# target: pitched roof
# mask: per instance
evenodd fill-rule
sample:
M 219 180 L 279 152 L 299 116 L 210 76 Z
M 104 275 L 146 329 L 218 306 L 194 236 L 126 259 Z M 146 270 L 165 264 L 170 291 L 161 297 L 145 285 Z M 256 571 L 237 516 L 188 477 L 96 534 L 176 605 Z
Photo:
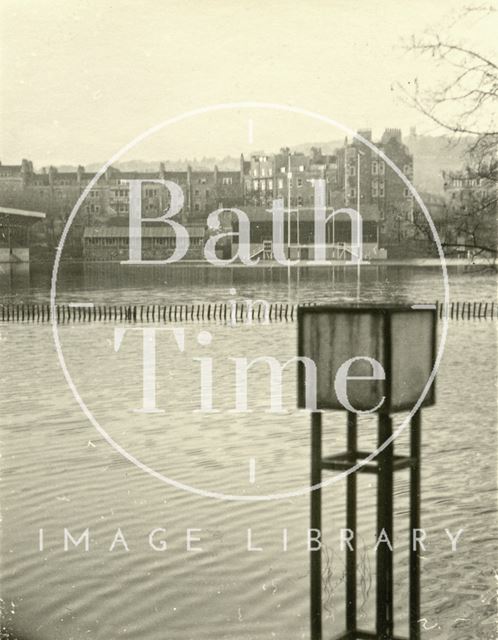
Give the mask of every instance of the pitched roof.
M 46 218 L 46 214 L 42 212 L 25 210 L 0 206 L 0 215 L 14 216 L 18 216 L 24 218 L 40 219 L 39 220 Z

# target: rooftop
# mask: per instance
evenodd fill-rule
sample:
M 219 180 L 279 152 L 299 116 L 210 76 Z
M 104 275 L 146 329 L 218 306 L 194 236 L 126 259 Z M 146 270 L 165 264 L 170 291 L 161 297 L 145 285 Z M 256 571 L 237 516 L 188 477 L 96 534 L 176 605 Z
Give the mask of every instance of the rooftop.
M 11 216 L 24 218 L 26 219 L 31 218 L 35 221 L 44 219 L 47 215 L 45 213 L 37 211 L 31 211 L 13 208 L 5 207 L 0 206 L 0 216 Z

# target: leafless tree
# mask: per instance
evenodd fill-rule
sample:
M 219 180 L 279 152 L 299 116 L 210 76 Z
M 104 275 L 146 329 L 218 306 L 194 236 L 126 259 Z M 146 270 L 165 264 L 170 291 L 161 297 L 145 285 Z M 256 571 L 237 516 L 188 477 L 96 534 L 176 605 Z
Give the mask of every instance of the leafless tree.
M 491 56 L 461 43 L 457 33 L 464 33 L 469 20 L 497 20 L 498 5 L 465 7 L 459 16 L 441 33 L 428 33 L 420 37 L 413 36 L 406 48 L 413 54 L 430 60 L 431 65 L 437 67 L 443 80 L 440 85 L 426 87 L 417 79 L 407 87 L 399 85 L 407 102 L 438 126 L 457 136 L 469 138 L 469 145 L 467 166 L 462 168 L 465 175 L 478 180 L 485 188 L 456 203 L 448 203 L 448 214 L 447 237 L 443 244 L 447 249 L 466 248 L 475 254 L 497 256 L 496 214 L 497 210 L 498 150 L 498 62 Z M 419 231 L 424 232 L 424 223 L 414 223 L 422 225 Z

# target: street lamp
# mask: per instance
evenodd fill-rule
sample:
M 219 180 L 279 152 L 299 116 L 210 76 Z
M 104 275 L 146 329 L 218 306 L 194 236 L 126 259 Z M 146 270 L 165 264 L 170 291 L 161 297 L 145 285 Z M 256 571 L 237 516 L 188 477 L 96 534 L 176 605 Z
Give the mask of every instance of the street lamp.
M 412 410 L 422 396 L 421 408 L 435 404 L 434 383 L 427 389 L 436 358 L 436 329 L 437 319 L 435 305 L 354 305 L 298 307 L 298 357 L 312 360 L 316 367 L 316 402 L 311 413 L 311 485 L 311 529 L 321 530 L 321 488 L 323 470 L 346 472 L 367 458 L 372 458 L 357 468 L 357 473 L 371 473 L 377 475 L 377 541 L 384 534 L 392 545 L 394 526 L 393 515 L 394 471 L 410 469 L 409 634 L 409 640 L 420 640 L 420 557 L 412 536 L 420 527 L 420 481 L 421 413 L 420 409 L 412 415 L 410 425 L 410 456 L 394 455 L 391 413 Z M 394 631 L 392 547 L 384 543 L 377 546 L 376 597 L 376 633 L 357 628 L 357 566 L 356 545 L 346 548 L 346 630 L 337 640 L 354 640 L 361 638 L 395 639 Z M 347 411 L 347 451 L 332 455 L 322 456 L 322 412 L 328 410 Z M 322 640 L 322 594 L 321 551 L 311 550 L 311 640 Z M 373 412 L 378 414 L 378 450 L 375 454 L 358 449 L 357 414 Z M 349 472 L 346 482 L 346 527 L 356 535 L 357 519 L 357 475 Z M 307 408 L 306 369 L 304 360 L 298 362 L 298 408 Z

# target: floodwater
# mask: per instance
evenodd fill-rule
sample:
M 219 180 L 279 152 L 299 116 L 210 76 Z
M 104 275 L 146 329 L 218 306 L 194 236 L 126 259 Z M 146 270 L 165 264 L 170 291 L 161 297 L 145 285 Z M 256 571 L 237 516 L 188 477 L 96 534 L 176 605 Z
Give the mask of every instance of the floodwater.
M 18 640 L 142 639 L 147 640 L 252 640 L 309 638 L 309 555 L 307 548 L 309 493 L 277 500 L 231 501 L 205 497 L 203 491 L 247 497 L 300 491 L 309 481 L 309 415 L 296 410 L 295 376 L 290 367 L 283 380 L 283 413 L 269 413 L 268 382 L 264 369 L 255 371 L 249 380 L 248 413 L 234 413 L 235 384 L 232 358 L 271 355 L 283 361 L 296 353 L 296 325 L 292 323 L 230 327 L 220 324 L 185 323 L 185 344 L 182 352 L 170 331 L 157 340 L 157 413 L 142 413 L 142 344 L 139 332 L 127 331 L 116 351 L 114 325 L 106 322 L 60 326 L 59 333 L 67 369 L 81 398 L 107 435 L 138 462 L 170 479 L 165 483 L 121 455 L 86 418 L 65 381 L 48 324 L 2 324 L 2 388 L 11 391 L 2 400 L 2 588 L 4 624 Z M 422 562 L 422 638 L 442 640 L 490 640 L 496 638 L 496 485 L 496 329 L 493 321 L 450 321 L 447 343 L 437 380 L 437 404 L 423 411 L 422 525 L 427 535 Z M 358 291 L 355 273 L 339 268 L 332 274 L 305 276 L 288 287 L 285 270 L 250 278 L 234 268 L 221 274 L 186 271 L 181 274 L 155 269 L 135 274 L 128 285 L 109 269 L 94 265 L 84 273 L 73 265 L 60 275 L 60 301 L 136 302 L 150 304 L 256 298 L 326 301 L 355 299 Z M 344 479 L 323 490 L 324 581 L 325 637 L 342 631 L 344 614 L 344 555 L 339 546 L 339 531 L 344 523 Z M 363 300 L 435 301 L 443 298 L 440 271 L 388 267 L 362 273 L 360 295 Z M 367 473 L 359 479 L 359 626 L 372 629 L 374 612 L 375 485 Z M 397 473 L 395 489 L 395 582 L 397 635 L 406 634 L 408 521 L 407 471 Z M 466 301 L 494 301 L 496 280 L 486 273 L 450 273 L 451 299 Z M 4 300 L 47 300 L 50 270 L 17 281 L 0 279 Z M 345 415 L 335 412 L 325 417 L 325 451 L 332 453 L 344 448 Z M 200 413 L 200 358 L 210 356 L 213 364 L 213 413 Z M 373 419 L 365 417 L 359 420 L 361 448 L 372 448 L 376 437 Z M 89 529 L 89 551 L 82 544 L 64 549 L 64 527 L 76 538 Z M 395 442 L 398 454 L 407 451 L 406 429 Z M 202 329 L 211 332 L 212 342 L 204 346 L 197 340 Z M 463 529 L 454 552 L 445 529 L 453 536 Z M 401 425 L 404 414 L 395 418 L 395 426 Z M 253 550 L 248 551 L 248 528 Z

